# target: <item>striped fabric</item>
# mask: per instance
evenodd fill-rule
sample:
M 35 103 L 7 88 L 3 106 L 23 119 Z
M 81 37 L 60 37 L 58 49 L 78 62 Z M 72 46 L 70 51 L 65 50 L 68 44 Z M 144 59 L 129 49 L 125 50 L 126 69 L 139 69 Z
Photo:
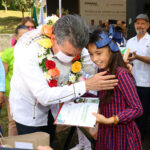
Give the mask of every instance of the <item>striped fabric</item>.
M 142 105 L 141 105 L 139 97 L 138 97 L 133 78 L 124 68 L 118 67 L 117 69 L 117 73 L 116 75 L 119 81 L 118 86 L 114 88 L 114 94 L 112 100 L 108 105 L 104 104 L 102 100 L 100 102 L 100 113 L 104 115 L 106 117 L 112 117 L 112 115 L 117 115 L 119 118 L 119 123 L 116 125 L 104 125 L 100 124 L 99 127 L 97 142 L 96 150 L 142 150 L 141 140 L 140 133 L 135 122 L 134 123 L 134 119 L 142 115 L 143 111 Z M 100 99 L 101 99 L 103 98 L 105 91 L 100 91 L 99 94 Z

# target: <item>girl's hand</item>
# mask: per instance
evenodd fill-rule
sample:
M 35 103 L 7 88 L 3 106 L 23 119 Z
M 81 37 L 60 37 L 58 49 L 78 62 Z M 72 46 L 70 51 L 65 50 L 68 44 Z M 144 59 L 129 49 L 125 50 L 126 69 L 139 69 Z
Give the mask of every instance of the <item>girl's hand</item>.
M 119 121 L 119 119 L 117 115 L 115 118 L 113 116 L 109 118 L 106 118 L 104 115 L 100 114 L 94 113 L 92 114 L 96 117 L 96 121 L 101 124 L 117 124 Z
M 93 113 L 93 114 L 96 118 L 96 121 L 101 124 L 107 124 L 107 118 L 103 115 L 97 113 Z

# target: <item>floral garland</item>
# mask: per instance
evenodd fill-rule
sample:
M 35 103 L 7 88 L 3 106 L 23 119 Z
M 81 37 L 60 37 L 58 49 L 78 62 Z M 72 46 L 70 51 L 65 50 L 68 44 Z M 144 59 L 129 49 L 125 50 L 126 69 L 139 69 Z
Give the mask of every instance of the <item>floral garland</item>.
M 60 75 L 60 71 L 56 66 L 56 64 L 54 60 L 54 56 L 52 52 L 52 48 L 53 44 L 51 40 L 53 30 L 53 26 L 55 22 L 59 19 L 57 16 L 53 15 L 53 16 L 47 18 L 46 22 L 48 23 L 42 27 L 42 35 L 39 41 L 38 42 L 42 48 L 40 49 L 38 53 L 39 65 L 42 69 L 44 73 L 46 79 L 47 79 L 49 87 L 57 87 L 58 83 L 59 75 Z M 81 55 L 77 55 L 72 61 L 71 70 L 69 73 L 67 81 L 64 82 L 64 84 L 71 84 L 77 81 L 78 81 L 79 77 L 82 76 L 81 70 L 82 68 L 82 61 L 83 61 L 80 56 Z

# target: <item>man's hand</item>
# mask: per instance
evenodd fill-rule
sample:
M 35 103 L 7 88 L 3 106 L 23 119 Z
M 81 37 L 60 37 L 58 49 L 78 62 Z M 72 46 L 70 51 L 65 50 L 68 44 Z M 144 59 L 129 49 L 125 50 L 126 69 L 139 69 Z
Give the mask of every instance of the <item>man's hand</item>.
M 132 56 L 127 59 L 130 61 L 132 61 L 136 59 L 137 57 L 136 51 L 135 50 L 132 54 Z
M 135 50 L 132 54 L 132 57 L 129 57 L 128 60 L 131 61 L 136 59 L 145 63 L 150 64 L 150 57 L 144 56 L 143 56 L 136 54 L 136 52 Z
M 39 146 L 38 145 L 37 150 L 54 150 L 48 146 Z
M 88 91 L 91 90 L 96 91 L 105 90 L 109 90 L 114 88 L 114 86 L 116 86 L 118 82 L 118 79 L 114 79 L 116 78 L 115 75 L 104 75 L 108 72 L 105 71 L 103 72 L 101 72 L 96 74 L 90 78 L 85 81 L 86 86 L 86 90 Z

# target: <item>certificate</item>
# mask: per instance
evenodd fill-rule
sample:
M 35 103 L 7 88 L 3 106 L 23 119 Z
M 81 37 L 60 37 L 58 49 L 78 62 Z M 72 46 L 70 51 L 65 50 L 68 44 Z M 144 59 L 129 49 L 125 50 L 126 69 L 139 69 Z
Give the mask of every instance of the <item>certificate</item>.
M 64 103 L 61 107 L 57 115 L 56 119 L 54 123 L 56 124 L 67 125 L 76 126 L 91 127 L 95 127 L 96 123 L 96 117 L 91 114 L 94 112 L 98 113 L 99 102 L 99 98 L 79 97 L 81 98 L 76 99 L 76 100 Z

